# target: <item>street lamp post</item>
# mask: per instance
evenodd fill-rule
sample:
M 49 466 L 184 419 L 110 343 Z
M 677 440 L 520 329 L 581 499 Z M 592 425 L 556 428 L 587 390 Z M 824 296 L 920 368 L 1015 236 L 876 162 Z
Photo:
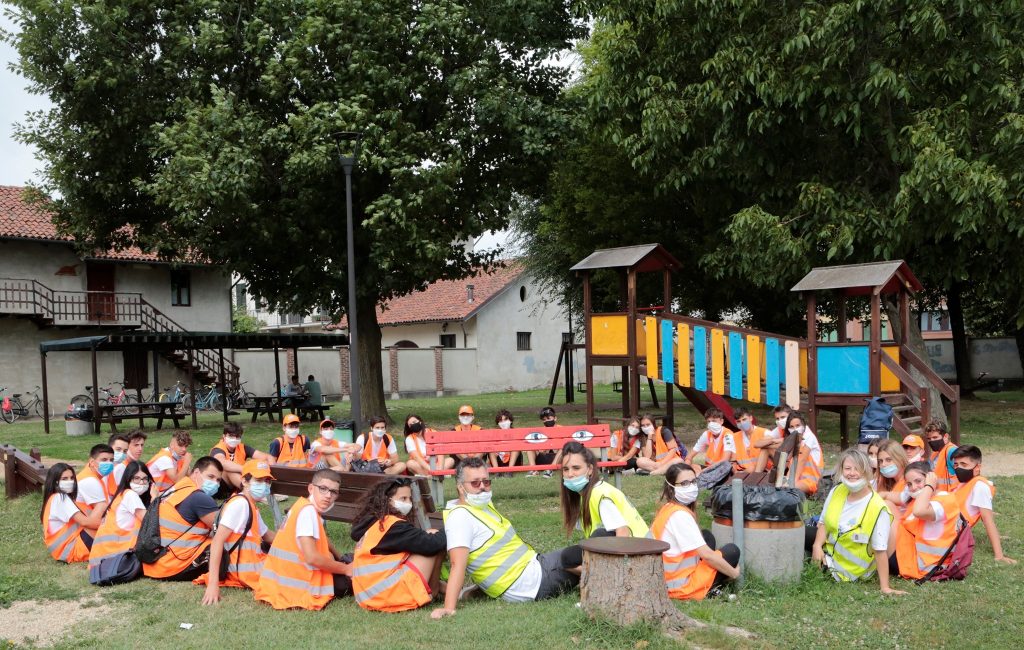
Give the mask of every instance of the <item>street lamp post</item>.
M 347 276 L 348 290 L 348 323 L 350 378 L 350 394 L 351 416 L 354 423 L 354 436 L 361 432 L 361 408 L 357 335 L 357 320 L 353 212 L 352 187 L 352 173 L 357 161 L 362 133 L 345 133 L 341 135 L 347 140 L 353 142 L 352 155 L 341 154 L 340 161 L 345 172 L 346 186 Z

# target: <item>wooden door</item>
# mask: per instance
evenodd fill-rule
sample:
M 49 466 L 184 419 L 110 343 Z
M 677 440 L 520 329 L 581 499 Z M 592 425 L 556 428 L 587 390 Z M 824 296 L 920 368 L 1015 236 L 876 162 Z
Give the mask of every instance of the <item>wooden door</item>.
M 117 321 L 114 295 L 115 285 L 115 267 L 111 264 L 102 264 L 89 262 L 86 266 L 88 314 L 89 320 L 108 321 Z

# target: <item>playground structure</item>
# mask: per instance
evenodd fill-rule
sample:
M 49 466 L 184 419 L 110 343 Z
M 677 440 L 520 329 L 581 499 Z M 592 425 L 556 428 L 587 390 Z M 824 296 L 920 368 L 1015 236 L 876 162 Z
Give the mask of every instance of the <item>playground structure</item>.
M 849 445 L 849 407 L 861 408 L 872 397 L 883 396 L 894 409 L 894 430 L 900 436 L 921 432 L 937 408 L 946 408 L 953 440 L 959 442 L 959 388 L 947 384 L 909 347 L 910 299 L 923 287 L 903 260 L 812 269 L 791 291 L 802 293 L 807 303 L 807 337 L 801 339 L 672 313 L 672 273 L 681 270 L 682 264 L 659 244 L 598 250 L 571 268 L 583 277 L 586 387 L 592 386 L 594 366 L 619 366 L 622 371 L 622 418 L 639 414 L 641 378 L 665 383 L 665 422 L 671 427 L 674 416 L 674 393 L 677 389 L 700 413 L 713 406 L 722 410 L 728 427 L 737 428 L 729 398 L 773 406 L 783 404 L 806 412 L 809 425 L 816 430 L 819 409 L 839 414 L 841 446 Z M 838 333 L 845 333 L 847 299 L 866 295 L 870 304 L 870 334 L 866 341 L 818 341 L 817 305 L 820 292 L 834 291 L 839 314 L 834 324 Z M 591 276 L 599 270 L 618 271 L 621 283 L 618 311 L 599 313 L 593 311 Z M 662 277 L 662 306 L 641 308 L 637 303 L 638 274 L 659 272 Z M 891 294 L 898 306 L 900 321 L 895 340 L 882 340 L 882 296 Z M 587 422 L 596 422 L 593 391 L 587 389 Z M 932 404 L 931 389 L 939 393 L 942 404 Z

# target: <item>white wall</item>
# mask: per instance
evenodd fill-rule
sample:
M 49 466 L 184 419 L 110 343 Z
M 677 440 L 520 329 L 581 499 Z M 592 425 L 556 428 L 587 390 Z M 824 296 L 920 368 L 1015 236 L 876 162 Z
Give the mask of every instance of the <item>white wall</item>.
M 1024 379 L 1015 339 L 1007 337 L 971 339 L 969 343 L 971 358 L 971 374 L 976 377 L 983 372 L 988 373 L 984 379 Z M 944 340 L 926 340 L 925 345 L 932 368 L 942 377 L 948 381 L 956 380 L 956 372 L 952 339 Z
M 240 380 L 246 382 L 245 389 L 259 396 L 266 396 L 275 394 L 275 370 L 273 350 L 234 350 L 234 363 L 240 368 Z M 286 350 L 279 350 L 278 357 L 282 386 L 288 382 Z

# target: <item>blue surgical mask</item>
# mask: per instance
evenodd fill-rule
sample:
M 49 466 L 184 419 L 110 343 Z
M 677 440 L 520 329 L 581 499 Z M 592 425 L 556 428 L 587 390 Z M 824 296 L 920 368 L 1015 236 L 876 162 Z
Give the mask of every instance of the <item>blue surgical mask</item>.
M 752 421 L 739 421 L 738 424 L 739 427 L 742 431 L 747 432 L 751 429 L 752 425 Z
M 220 482 L 212 480 L 205 479 L 202 485 L 201 490 L 209 496 L 212 497 L 219 491 L 220 487 Z
M 889 464 L 884 466 L 879 469 L 880 474 L 887 478 L 893 478 L 898 475 L 899 469 L 897 465 L 893 464 Z
M 589 477 L 586 475 L 582 475 L 574 478 L 563 479 L 563 485 L 571 491 L 579 493 L 589 484 Z
M 114 467 L 114 463 L 110 461 L 106 461 L 98 463 L 98 472 L 101 476 L 106 477 L 112 472 Z
M 120 451 L 115 451 L 113 459 L 114 464 L 118 464 L 124 461 L 126 456 L 126 452 Z
M 249 488 L 250 494 L 255 500 L 264 500 L 270 495 L 270 484 L 262 481 L 252 481 Z

